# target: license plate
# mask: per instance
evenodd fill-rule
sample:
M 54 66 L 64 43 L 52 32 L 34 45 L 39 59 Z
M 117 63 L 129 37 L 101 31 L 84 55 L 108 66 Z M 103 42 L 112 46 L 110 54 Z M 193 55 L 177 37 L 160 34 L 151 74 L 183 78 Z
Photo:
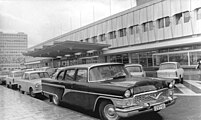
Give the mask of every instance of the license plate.
M 166 107 L 165 104 L 159 104 L 161 105 L 154 106 L 154 111 L 157 111 L 165 108 Z

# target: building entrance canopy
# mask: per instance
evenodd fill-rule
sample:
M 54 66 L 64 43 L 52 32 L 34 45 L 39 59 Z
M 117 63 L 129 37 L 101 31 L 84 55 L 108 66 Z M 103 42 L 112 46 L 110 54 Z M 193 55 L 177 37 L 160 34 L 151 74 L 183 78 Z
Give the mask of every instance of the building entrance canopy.
M 73 55 L 77 53 L 84 53 L 88 51 L 95 50 L 99 51 L 110 46 L 111 45 L 106 44 L 92 43 L 84 42 L 72 41 L 56 42 L 56 41 L 52 44 L 54 45 L 42 45 L 42 47 L 40 48 L 35 48 L 32 50 L 27 51 L 29 52 L 24 53 L 25 56 L 40 57 L 53 57 L 69 55 Z

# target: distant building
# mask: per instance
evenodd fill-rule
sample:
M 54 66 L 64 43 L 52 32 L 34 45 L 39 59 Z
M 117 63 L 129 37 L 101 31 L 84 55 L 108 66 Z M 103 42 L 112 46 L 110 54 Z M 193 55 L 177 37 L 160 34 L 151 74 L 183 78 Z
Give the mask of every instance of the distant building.
M 25 57 L 21 54 L 27 50 L 27 45 L 28 47 L 27 40 L 27 35 L 23 33 L 19 32 L 21 33 L 14 34 L 10 33 L 6 33 L 0 32 L 0 70 L 9 70 L 18 69 L 24 67 L 20 64 L 24 63 Z
M 75 59 L 71 59 L 71 57 L 66 57 L 63 55 L 60 62 L 68 62 L 70 66 L 72 62 L 75 63 L 79 63 L 80 60 L 81 63 L 100 62 L 117 62 L 126 64 L 131 63 L 139 63 L 146 67 L 155 67 L 159 66 L 163 62 L 179 62 L 182 67 L 190 68 L 194 68 L 197 64 L 197 59 L 201 59 L 201 0 L 137 0 L 137 6 L 122 12 L 116 14 L 82 27 L 59 36 L 46 41 L 33 47 L 29 48 L 29 53 L 28 55 L 36 57 L 46 57 L 49 55 L 53 55 L 57 54 L 59 56 L 66 52 L 72 49 L 65 49 L 58 51 L 61 45 L 54 47 L 58 44 L 52 44 L 61 41 L 65 41 L 69 40 L 74 41 L 80 41 L 84 43 L 92 43 L 107 44 L 112 45 L 107 49 L 103 50 L 102 54 L 97 57 L 87 57 L 83 55 L 87 54 L 79 50 L 83 53 L 79 57 L 75 57 Z M 47 46 L 51 46 L 55 49 L 47 49 L 46 51 Z

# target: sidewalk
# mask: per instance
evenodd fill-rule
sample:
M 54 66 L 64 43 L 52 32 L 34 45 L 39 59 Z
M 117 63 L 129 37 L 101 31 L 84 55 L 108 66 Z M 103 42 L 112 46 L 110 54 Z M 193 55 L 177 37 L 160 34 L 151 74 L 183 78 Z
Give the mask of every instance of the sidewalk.
M 17 91 L 10 89 L 7 88 L 1 85 L 0 86 L 0 120 L 94 120 L 96 119 L 91 117 L 67 108 L 54 105 L 50 103 L 34 98 L 31 97 L 27 95 L 22 94 Z

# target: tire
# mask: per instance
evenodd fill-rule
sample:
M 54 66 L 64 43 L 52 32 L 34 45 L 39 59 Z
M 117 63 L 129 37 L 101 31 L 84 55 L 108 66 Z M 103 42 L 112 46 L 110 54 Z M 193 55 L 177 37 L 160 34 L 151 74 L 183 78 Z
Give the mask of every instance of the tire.
M 102 101 L 99 106 L 99 112 L 98 110 L 99 114 L 99 115 L 101 119 L 102 120 L 119 120 L 120 118 L 115 111 L 114 106 L 111 102 L 107 101 Z
M 36 95 L 37 94 L 33 93 L 33 89 L 31 87 L 29 90 L 29 94 L 31 97 L 35 97 Z
M 182 77 L 180 83 L 183 84 L 183 80 L 184 81 Z
M 21 90 L 21 86 L 20 85 L 18 89 L 20 93 L 24 94 L 24 91 Z
M 52 98 L 52 100 L 53 104 L 58 105 L 60 104 L 60 101 L 57 95 L 53 95 Z

